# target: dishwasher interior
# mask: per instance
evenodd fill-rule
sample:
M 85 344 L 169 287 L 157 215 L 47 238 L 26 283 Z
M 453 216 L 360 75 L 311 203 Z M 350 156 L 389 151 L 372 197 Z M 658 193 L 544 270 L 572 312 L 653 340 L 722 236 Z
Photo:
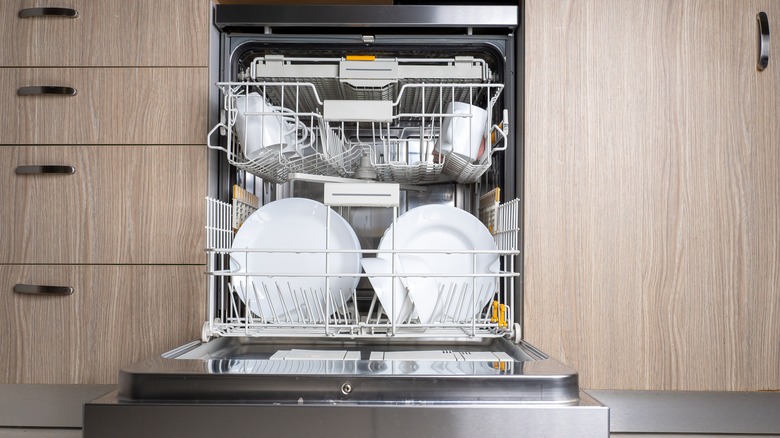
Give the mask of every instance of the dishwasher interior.
M 209 133 L 209 195 L 206 200 L 207 313 L 200 340 L 121 370 L 118 393 L 87 408 L 93 411 L 111 404 L 135 406 L 168 405 L 331 407 L 350 409 L 388 407 L 419 407 L 458 408 L 600 407 L 580 392 L 576 372 L 522 341 L 522 74 L 520 14 L 518 6 L 308 6 L 293 13 L 290 6 L 217 5 L 213 11 L 219 40 L 212 129 Z M 599 409 L 595 424 L 605 424 L 605 413 Z

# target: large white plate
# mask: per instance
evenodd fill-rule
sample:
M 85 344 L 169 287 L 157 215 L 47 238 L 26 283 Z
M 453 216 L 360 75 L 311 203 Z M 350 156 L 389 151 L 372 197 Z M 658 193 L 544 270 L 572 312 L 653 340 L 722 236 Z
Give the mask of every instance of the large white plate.
M 342 307 L 352 295 L 359 279 L 353 274 L 360 274 L 360 245 L 353 229 L 340 215 L 319 202 L 303 198 L 288 198 L 269 203 L 256 211 L 246 220 L 234 238 L 232 249 L 269 250 L 326 250 L 326 218 L 330 210 L 330 228 L 327 248 L 333 250 L 351 250 L 356 252 L 332 253 L 327 257 L 327 273 L 348 275 L 344 277 L 331 277 L 329 289 L 326 294 L 326 277 L 303 277 L 297 274 L 325 274 L 326 255 L 321 253 L 236 252 L 231 254 L 231 270 L 236 272 L 231 281 L 239 296 L 254 314 L 269 320 L 296 322 L 312 322 L 324 320 L 326 312 L 330 314 Z M 325 311 L 328 300 L 330 312 Z M 240 273 L 257 274 L 249 276 Z
M 378 247 L 379 251 L 393 249 L 393 234 L 395 234 L 395 250 L 412 252 L 397 255 L 403 271 L 408 274 L 421 274 L 429 272 L 436 285 L 434 290 L 431 280 L 418 280 L 408 279 L 409 295 L 423 324 L 440 321 L 471 321 L 492 298 L 498 287 L 497 277 L 448 277 L 448 274 L 490 274 L 499 272 L 499 254 L 480 254 L 446 253 L 450 251 L 476 250 L 483 251 L 497 250 L 493 236 L 477 218 L 467 212 L 451 206 L 434 204 L 414 208 L 398 218 L 393 226 L 386 231 Z M 414 250 L 436 250 L 438 253 L 413 253 Z M 390 260 L 390 254 L 380 252 L 378 257 Z

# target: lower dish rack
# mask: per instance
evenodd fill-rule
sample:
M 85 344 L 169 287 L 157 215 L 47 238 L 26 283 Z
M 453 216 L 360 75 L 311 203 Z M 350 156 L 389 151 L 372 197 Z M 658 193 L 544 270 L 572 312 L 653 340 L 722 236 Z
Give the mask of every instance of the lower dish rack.
M 426 337 L 482 338 L 509 336 L 516 332 L 513 315 L 515 290 L 516 266 L 519 214 L 519 201 L 484 203 L 482 215 L 495 243 L 495 249 L 427 249 L 401 250 L 393 247 L 376 249 L 287 248 L 257 249 L 233 248 L 232 205 L 212 198 L 207 198 L 208 309 L 208 316 L 203 328 L 203 341 L 216 337 L 345 337 L 349 338 Z M 366 260 L 375 260 L 382 255 L 390 258 L 385 272 L 361 271 L 340 272 L 334 267 L 303 273 L 264 272 L 263 267 L 248 269 L 247 258 L 260 254 L 265 258 L 313 255 L 323 261 L 345 254 L 356 254 Z M 416 266 L 402 270 L 399 260 L 409 254 L 419 257 L 456 257 L 459 261 L 474 260 L 474 270 L 459 273 L 429 272 Z M 409 284 L 415 284 L 428 298 L 428 306 L 434 310 L 424 315 L 407 297 L 395 294 Z M 374 286 L 383 280 L 387 286 L 383 300 L 378 296 L 377 289 L 344 287 L 343 278 L 369 278 Z M 477 267 L 477 257 L 495 257 L 495 269 L 480 271 Z M 327 227 L 331 227 L 342 206 L 328 205 Z M 316 278 L 315 284 L 297 281 L 288 282 L 290 278 Z M 266 311 L 258 305 L 265 301 Z M 392 216 L 397 217 L 396 206 Z

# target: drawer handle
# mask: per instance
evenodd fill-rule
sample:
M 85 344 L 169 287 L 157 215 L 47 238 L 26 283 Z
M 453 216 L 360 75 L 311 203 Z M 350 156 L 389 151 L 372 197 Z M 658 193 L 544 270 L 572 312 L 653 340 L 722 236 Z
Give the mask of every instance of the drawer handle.
M 79 14 L 77 10 L 71 8 L 49 7 L 39 7 L 35 8 L 29 8 L 21 9 L 18 14 L 18 18 L 47 17 L 77 18 Z
M 759 12 L 757 15 L 758 29 L 759 33 L 758 38 L 758 55 L 757 70 L 762 71 L 767 68 L 769 60 L 769 50 L 770 38 L 768 18 L 766 12 Z
M 77 96 L 77 91 L 74 87 L 60 86 L 27 86 L 21 87 L 17 90 L 17 96 L 51 95 L 70 96 Z
M 24 294 L 31 294 L 51 296 L 62 296 L 71 295 L 74 291 L 72 287 L 68 286 L 50 286 L 38 285 L 20 284 L 16 284 L 13 289 L 15 293 Z
M 75 167 L 64 165 L 26 165 L 16 167 L 16 174 L 19 175 L 46 174 L 74 174 L 76 171 Z

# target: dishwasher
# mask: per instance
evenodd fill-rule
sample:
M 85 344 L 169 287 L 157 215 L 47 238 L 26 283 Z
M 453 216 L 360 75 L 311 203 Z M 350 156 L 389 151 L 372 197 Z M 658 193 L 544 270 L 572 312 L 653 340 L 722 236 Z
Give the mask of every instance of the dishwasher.
M 213 7 L 212 127 L 207 135 L 209 188 L 204 207 L 208 288 L 200 293 L 207 303 L 201 339 L 120 370 L 118 390 L 84 405 L 84 436 L 215 436 L 220 435 L 353 437 L 608 436 L 608 409 L 578 389 L 578 373 L 522 340 L 522 23 L 519 6 L 493 5 L 279 6 L 218 4 Z

